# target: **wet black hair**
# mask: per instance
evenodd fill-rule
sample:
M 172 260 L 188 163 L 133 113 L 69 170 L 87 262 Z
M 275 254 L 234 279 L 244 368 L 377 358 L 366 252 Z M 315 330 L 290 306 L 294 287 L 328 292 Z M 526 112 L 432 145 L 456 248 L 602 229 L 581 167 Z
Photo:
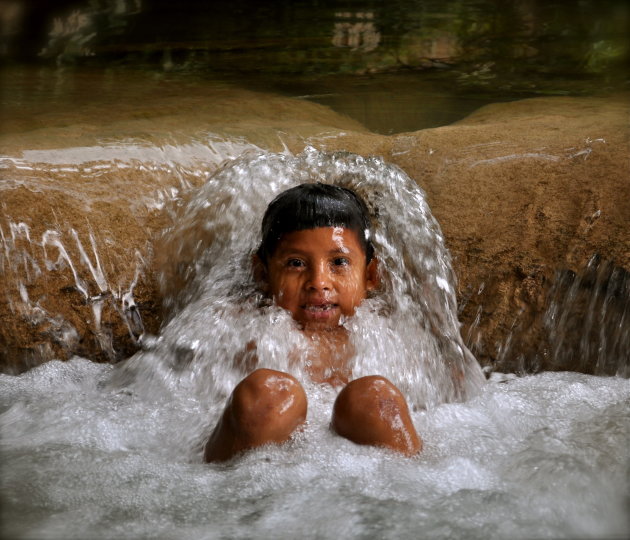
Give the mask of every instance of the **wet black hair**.
M 355 231 L 366 256 L 366 263 L 372 260 L 374 252 L 371 240 L 372 230 L 368 209 L 364 201 L 352 190 L 338 186 L 320 183 L 307 183 L 291 188 L 279 194 L 268 206 L 262 221 L 262 241 L 257 253 L 265 265 L 276 249 L 283 235 L 291 232 L 322 227 L 342 227 Z

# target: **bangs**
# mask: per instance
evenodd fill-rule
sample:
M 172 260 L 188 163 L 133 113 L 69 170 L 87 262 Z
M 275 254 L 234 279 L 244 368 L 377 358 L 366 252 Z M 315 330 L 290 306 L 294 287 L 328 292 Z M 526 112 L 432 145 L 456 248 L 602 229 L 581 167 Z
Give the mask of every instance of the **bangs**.
M 364 202 L 351 190 L 337 186 L 318 183 L 316 184 L 303 184 L 283 192 L 270 203 L 262 222 L 262 242 L 257 254 L 265 263 L 273 254 L 283 235 L 290 232 L 323 227 L 342 227 L 355 231 L 366 255 L 366 261 L 370 261 L 373 255 L 373 249 L 370 241 L 371 227 L 368 211 Z

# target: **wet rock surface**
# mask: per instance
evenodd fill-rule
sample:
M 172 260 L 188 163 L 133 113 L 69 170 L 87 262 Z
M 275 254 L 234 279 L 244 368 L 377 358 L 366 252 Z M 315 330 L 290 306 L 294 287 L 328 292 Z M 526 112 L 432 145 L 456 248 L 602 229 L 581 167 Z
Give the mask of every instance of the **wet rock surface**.
M 464 337 L 481 364 L 503 371 L 566 369 L 595 373 L 628 374 L 630 235 L 628 99 L 568 98 L 534 99 L 485 107 L 451 126 L 389 136 L 376 135 L 325 108 L 291 100 L 272 102 L 279 120 L 260 118 L 260 110 L 269 108 L 254 94 L 244 97 L 243 121 L 235 121 L 239 110 L 233 106 L 231 125 L 222 124 L 223 134 L 250 137 L 261 149 L 301 151 L 307 143 L 325 150 L 346 150 L 365 155 L 377 155 L 402 167 L 427 193 L 428 201 L 443 230 L 459 281 L 460 318 Z M 18 137 L 2 137 L 2 154 L 16 157 L 5 163 L 3 177 L 10 178 L 2 189 L 2 253 L 0 257 L 0 362 L 3 371 L 21 371 L 46 360 L 80 355 L 99 361 L 116 361 L 133 353 L 143 332 L 156 333 L 164 316 L 156 280 L 156 238 L 177 217 L 173 210 L 189 188 L 200 185 L 222 160 L 206 159 L 206 170 L 144 170 L 138 164 L 86 171 L 85 162 L 73 172 L 49 165 L 25 170 L 20 159 L 29 142 L 39 148 L 58 148 L 64 140 L 45 135 L 43 127 L 36 131 L 21 130 Z M 152 189 L 153 203 L 176 175 L 179 194 L 160 204 L 146 203 L 147 186 Z M 143 120 L 125 122 L 126 133 L 155 140 L 155 130 L 142 133 Z M 174 134 L 193 117 L 172 114 L 163 128 Z M 98 128 L 72 125 L 68 131 L 85 129 L 98 141 Z M 231 158 L 248 148 L 233 144 Z M 113 123 L 105 130 L 110 137 L 120 126 Z M 201 111 L 194 121 L 202 125 L 206 112 Z M 160 119 L 151 118 L 150 125 L 159 125 Z
M 627 273 L 630 266 L 630 209 L 628 108 L 624 101 L 587 98 L 543 98 L 486 106 L 455 125 L 393 136 L 384 141 L 367 141 L 360 138 L 339 141 L 338 147 L 361 152 L 371 145 L 376 153 L 399 165 L 426 190 L 430 206 L 441 225 L 453 257 L 459 284 L 462 331 L 471 349 L 482 364 L 504 371 L 534 371 L 542 369 L 572 369 L 593 373 L 628 373 L 630 322 L 628 318 L 629 295 Z M 594 349 L 612 347 L 612 342 L 623 343 L 608 361 L 598 360 Z M 569 292 L 566 275 L 575 275 L 577 285 Z M 561 330 L 552 316 L 570 321 Z M 583 331 L 590 333 L 593 340 L 584 340 Z M 598 279 L 585 277 L 597 273 Z
M 144 332 L 157 332 L 161 316 L 159 296 L 149 263 L 151 259 L 151 233 L 168 223 L 159 215 L 133 216 L 114 204 L 94 204 L 87 208 L 83 198 L 73 197 L 71 192 L 34 191 L 21 186 L 2 192 L 2 206 L 6 217 L 1 225 L 3 236 L 3 252 L 1 256 L 0 289 L 4 292 L 0 298 L 0 362 L 4 371 L 21 371 L 55 358 L 66 359 L 78 355 L 100 361 L 119 361 L 137 350 L 137 338 Z

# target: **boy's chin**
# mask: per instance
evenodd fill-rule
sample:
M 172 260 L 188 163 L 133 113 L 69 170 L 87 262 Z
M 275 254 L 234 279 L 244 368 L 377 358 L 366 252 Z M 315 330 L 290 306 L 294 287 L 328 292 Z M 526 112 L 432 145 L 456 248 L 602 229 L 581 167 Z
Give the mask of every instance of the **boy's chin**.
M 301 328 L 303 330 L 307 332 L 315 332 L 332 331 L 337 330 L 343 328 L 339 319 L 332 321 L 297 321 Z

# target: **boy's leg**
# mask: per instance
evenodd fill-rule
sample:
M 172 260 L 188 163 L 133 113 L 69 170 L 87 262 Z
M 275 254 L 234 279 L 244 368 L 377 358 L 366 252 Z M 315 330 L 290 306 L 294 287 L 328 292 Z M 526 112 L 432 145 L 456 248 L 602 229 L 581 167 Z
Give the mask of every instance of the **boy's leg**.
M 206 443 L 204 454 L 206 462 L 227 460 L 241 451 L 268 443 L 281 443 L 287 441 L 296 428 L 305 421 L 307 409 L 306 395 L 300 383 L 292 376 L 282 372 L 266 369 L 258 369 L 250 374 L 236 386 L 217 425 Z
M 331 426 L 336 433 L 358 444 L 362 444 L 387 447 L 409 456 L 417 454 L 422 448 L 422 442 L 413 425 L 407 404 L 403 395 L 389 380 L 380 376 L 367 376 L 350 382 L 340 393 L 335 401 Z

